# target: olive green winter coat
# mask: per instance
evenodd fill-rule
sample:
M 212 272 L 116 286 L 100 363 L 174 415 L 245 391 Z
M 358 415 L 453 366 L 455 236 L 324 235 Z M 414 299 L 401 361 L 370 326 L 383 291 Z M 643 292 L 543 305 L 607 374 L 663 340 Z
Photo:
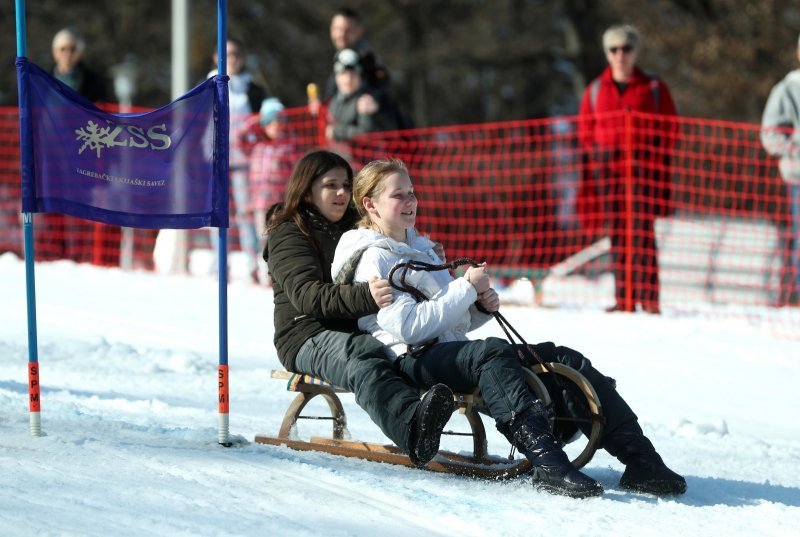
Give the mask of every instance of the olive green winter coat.
M 304 211 L 304 220 L 312 235 L 308 238 L 294 222 L 287 222 L 270 231 L 265 255 L 273 287 L 274 303 L 274 342 L 281 362 L 287 370 L 294 371 L 294 362 L 297 352 L 307 339 L 325 330 L 357 332 L 357 318 L 379 311 L 371 295 L 367 283 L 334 285 L 331 276 L 331 265 L 338 240 L 344 232 L 352 228 L 357 218 L 357 212 L 351 207 L 340 222 L 332 223 L 314 211 Z

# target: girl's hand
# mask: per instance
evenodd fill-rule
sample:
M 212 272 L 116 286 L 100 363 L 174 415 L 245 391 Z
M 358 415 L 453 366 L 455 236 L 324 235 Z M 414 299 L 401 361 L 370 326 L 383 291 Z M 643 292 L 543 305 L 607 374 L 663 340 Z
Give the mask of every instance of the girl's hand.
M 477 267 L 469 267 L 465 272 L 464 276 L 475 288 L 479 296 L 490 289 L 490 282 L 489 277 L 485 272 L 485 263 Z
M 494 289 L 490 288 L 490 289 L 483 293 L 479 295 L 478 302 L 482 308 L 491 313 L 499 311 L 500 304 L 500 300 L 498 294 Z
M 384 308 L 390 305 L 393 301 L 393 294 L 391 286 L 387 279 L 381 279 L 374 275 L 370 280 L 369 283 L 370 292 L 375 302 L 380 308 Z

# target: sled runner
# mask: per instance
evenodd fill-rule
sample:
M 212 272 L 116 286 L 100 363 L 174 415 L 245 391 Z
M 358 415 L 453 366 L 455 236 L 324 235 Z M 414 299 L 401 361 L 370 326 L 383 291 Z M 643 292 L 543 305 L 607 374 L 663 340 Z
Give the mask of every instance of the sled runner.
M 285 371 L 273 370 L 270 377 L 287 381 L 287 390 L 298 393 L 287 409 L 278 436 L 256 435 L 255 443 L 286 446 L 298 450 L 323 452 L 332 454 L 412 467 L 412 461 L 395 446 L 349 440 L 345 411 L 337 394 L 349 392 L 312 376 Z M 591 424 L 590 434 L 583 440 L 585 444 L 571 460 L 575 468 L 580 468 L 590 461 L 599 444 L 602 432 L 602 411 L 596 393 L 585 377 L 573 369 L 558 363 L 548 363 L 549 371 L 541 364 L 525 370 L 527 382 L 533 393 L 551 409 L 551 418 L 556 436 L 565 443 L 576 440 L 576 422 L 584 421 L 587 426 Z M 511 478 L 525 473 L 529 468 L 528 459 L 489 455 L 485 429 L 479 413 L 485 410 L 480 392 L 469 394 L 454 394 L 457 414 L 464 415 L 470 430 L 469 434 L 445 430 L 442 435 L 467 435 L 472 437 L 472 453 L 459 453 L 440 451 L 434 459 L 425 466 L 425 470 L 496 479 Z M 583 396 L 579 404 L 589 415 L 584 419 L 552 415 L 555 407 L 539 375 L 557 375 L 560 386 L 571 382 Z M 306 440 L 300 439 L 298 425 L 300 419 L 332 421 L 332 433 L 330 437 L 313 436 Z M 309 416 L 301 414 L 309 402 L 318 395 L 326 401 L 329 412 L 329 416 Z

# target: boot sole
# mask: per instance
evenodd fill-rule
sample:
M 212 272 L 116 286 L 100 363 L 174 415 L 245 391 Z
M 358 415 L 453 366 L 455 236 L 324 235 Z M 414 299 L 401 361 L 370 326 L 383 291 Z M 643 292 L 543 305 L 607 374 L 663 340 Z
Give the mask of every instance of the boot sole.
M 436 385 L 429 391 L 430 397 L 420 404 L 427 404 L 421 416 L 422 421 L 419 431 L 419 436 L 415 448 L 415 455 L 412 459 L 415 464 L 420 467 L 425 466 L 438 452 L 442 431 L 452 415 L 454 408 L 453 392 L 444 385 Z
M 539 468 L 534 468 L 533 472 L 531 475 L 534 488 L 553 494 L 561 495 L 579 499 L 600 496 L 604 493 L 604 489 L 598 482 L 594 481 L 583 486 L 563 481 L 556 481 L 548 479 L 548 474 Z
M 538 482 L 534 481 L 533 485 L 535 489 L 557 495 L 567 496 L 571 498 L 580 499 L 602 496 L 603 492 L 603 488 L 599 485 L 590 489 L 572 489 L 557 485 L 543 482 Z
M 644 493 L 660 496 L 675 496 L 684 494 L 687 489 L 686 483 L 679 483 L 664 481 L 654 481 L 640 484 L 632 484 L 620 482 L 620 487 L 633 492 Z

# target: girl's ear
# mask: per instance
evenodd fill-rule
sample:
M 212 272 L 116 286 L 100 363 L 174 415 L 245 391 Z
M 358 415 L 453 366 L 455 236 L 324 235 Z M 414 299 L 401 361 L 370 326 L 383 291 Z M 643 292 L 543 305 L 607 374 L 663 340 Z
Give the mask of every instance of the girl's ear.
M 368 215 L 369 214 L 377 214 L 377 211 L 372 200 L 368 197 L 364 197 L 362 201 L 362 204 Z

